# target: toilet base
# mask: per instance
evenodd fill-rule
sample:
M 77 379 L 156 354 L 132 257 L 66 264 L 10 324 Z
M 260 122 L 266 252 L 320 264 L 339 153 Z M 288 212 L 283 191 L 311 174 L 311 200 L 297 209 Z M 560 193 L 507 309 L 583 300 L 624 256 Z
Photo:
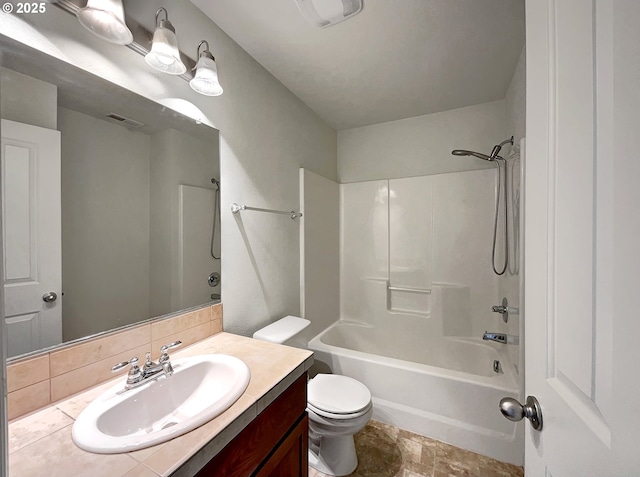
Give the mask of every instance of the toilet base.
M 309 453 L 309 465 L 315 469 L 325 474 L 336 476 L 344 476 L 352 473 L 356 468 L 358 463 L 353 436 L 348 434 L 348 436 L 328 437 L 321 437 L 318 442 L 310 438 Z

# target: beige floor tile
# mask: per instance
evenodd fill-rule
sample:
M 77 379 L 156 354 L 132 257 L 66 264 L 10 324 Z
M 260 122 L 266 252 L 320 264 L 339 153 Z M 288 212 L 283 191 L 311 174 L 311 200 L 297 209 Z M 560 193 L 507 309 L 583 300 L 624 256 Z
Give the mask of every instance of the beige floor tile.
M 359 463 L 351 477 L 525 477 L 522 468 L 494 460 L 488 457 L 469 451 L 377 421 L 371 421 L 363 430 L 354 436 Z M 308 477 L 327 477 L 322 473 L 310 468 Z
M 435 454 L 439 441 L 437 441 L 428 437 L 417 434 L 401 429 L 397 430 L 398 437 L 403 437 L 419 443 L 425 448 L 431 449 L 433 454 Z
M 416 463 L 420 463 L 422 455 L 422 445 L 416 441 L 403 437 L 399 437 L 397 440 L 398 447 L 399 447 L 403 456 L 404 460 L 409 460 Z
M 433 473 L 434 469 L 434 463 L 423 463 L 419 462 L 405 461 L 403 469 L 411 474 L 420 476 L 421 477 L 431 477 Z
M 368 427 L 372 427 L 380 430 L 384 432 L 390 437 L 395 440 L 398 436 L 400 432 L 408 433 L 405 431 L 401 431 L 398 427 L 394 426 L 388 424 L 373 420 L 371 420 L 368 425 Z

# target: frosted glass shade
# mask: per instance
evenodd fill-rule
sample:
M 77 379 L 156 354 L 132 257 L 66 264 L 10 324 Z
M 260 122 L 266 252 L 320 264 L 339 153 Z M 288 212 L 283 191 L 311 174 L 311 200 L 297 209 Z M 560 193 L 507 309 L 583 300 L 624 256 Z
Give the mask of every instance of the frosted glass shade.
M 214 60 L 206 56 L 201 56 L 196 66 L 196 73 L 193 79 L 190 81 L 190 85 L 193 90 L 201 94 L 209 96 L 219 96 L 224 92 L 219 82 L 216 64 Z
M 186 73 L 186 68 L 181 59 L 176 36 L 174 32 L 167 28 L 161 26 L 156 28 L 153 37 L 153 41 L 151 50 L 145 57 L 146 62 L 155 69 L 162 72 L 174 75 L 180 75 Z
M 94 34 L 102 39 L 115 44 L 126 45 L 133 41 L 133 36 L 125 22 L 123 5 L 121 0 L 88 0 L 86 7 L 79 9 L 76 15 L 81 25 Z

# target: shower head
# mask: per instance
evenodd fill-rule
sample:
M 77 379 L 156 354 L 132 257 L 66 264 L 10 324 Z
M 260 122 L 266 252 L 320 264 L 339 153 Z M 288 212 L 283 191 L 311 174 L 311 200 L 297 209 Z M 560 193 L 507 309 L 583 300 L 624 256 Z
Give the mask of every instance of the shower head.
M 491 157 L 484 154 L 473 151 L 465 150 L 454 150 L 453 149 L 452 154 L 456 156 L 472 156 L 488 161 L 493 161 L 496 159 Z
M 503 145 L 508 144 L 513 145 L 513 136 L 510 138 L 493 147 L 491 154 L 488 156 L 484 154 L 473 151 L 467 150 L 453 150 L 451 154 L 458 156 L 472 156 L 488 161 L 505 160 L 498 155 Z

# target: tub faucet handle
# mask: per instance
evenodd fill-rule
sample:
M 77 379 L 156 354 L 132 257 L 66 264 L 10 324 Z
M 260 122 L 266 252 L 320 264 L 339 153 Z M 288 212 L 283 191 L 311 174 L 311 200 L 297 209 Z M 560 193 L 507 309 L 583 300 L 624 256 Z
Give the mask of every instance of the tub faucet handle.
M 498 313 L 502 315 L 502 318 L 505 323 L 508 322 L 509 314 L 519 314 L 519 309 L 515 307 L 509 307 L 506 296 L 502 300 L 501 305 L 496 305 L 492 306 L 492 312 Z

